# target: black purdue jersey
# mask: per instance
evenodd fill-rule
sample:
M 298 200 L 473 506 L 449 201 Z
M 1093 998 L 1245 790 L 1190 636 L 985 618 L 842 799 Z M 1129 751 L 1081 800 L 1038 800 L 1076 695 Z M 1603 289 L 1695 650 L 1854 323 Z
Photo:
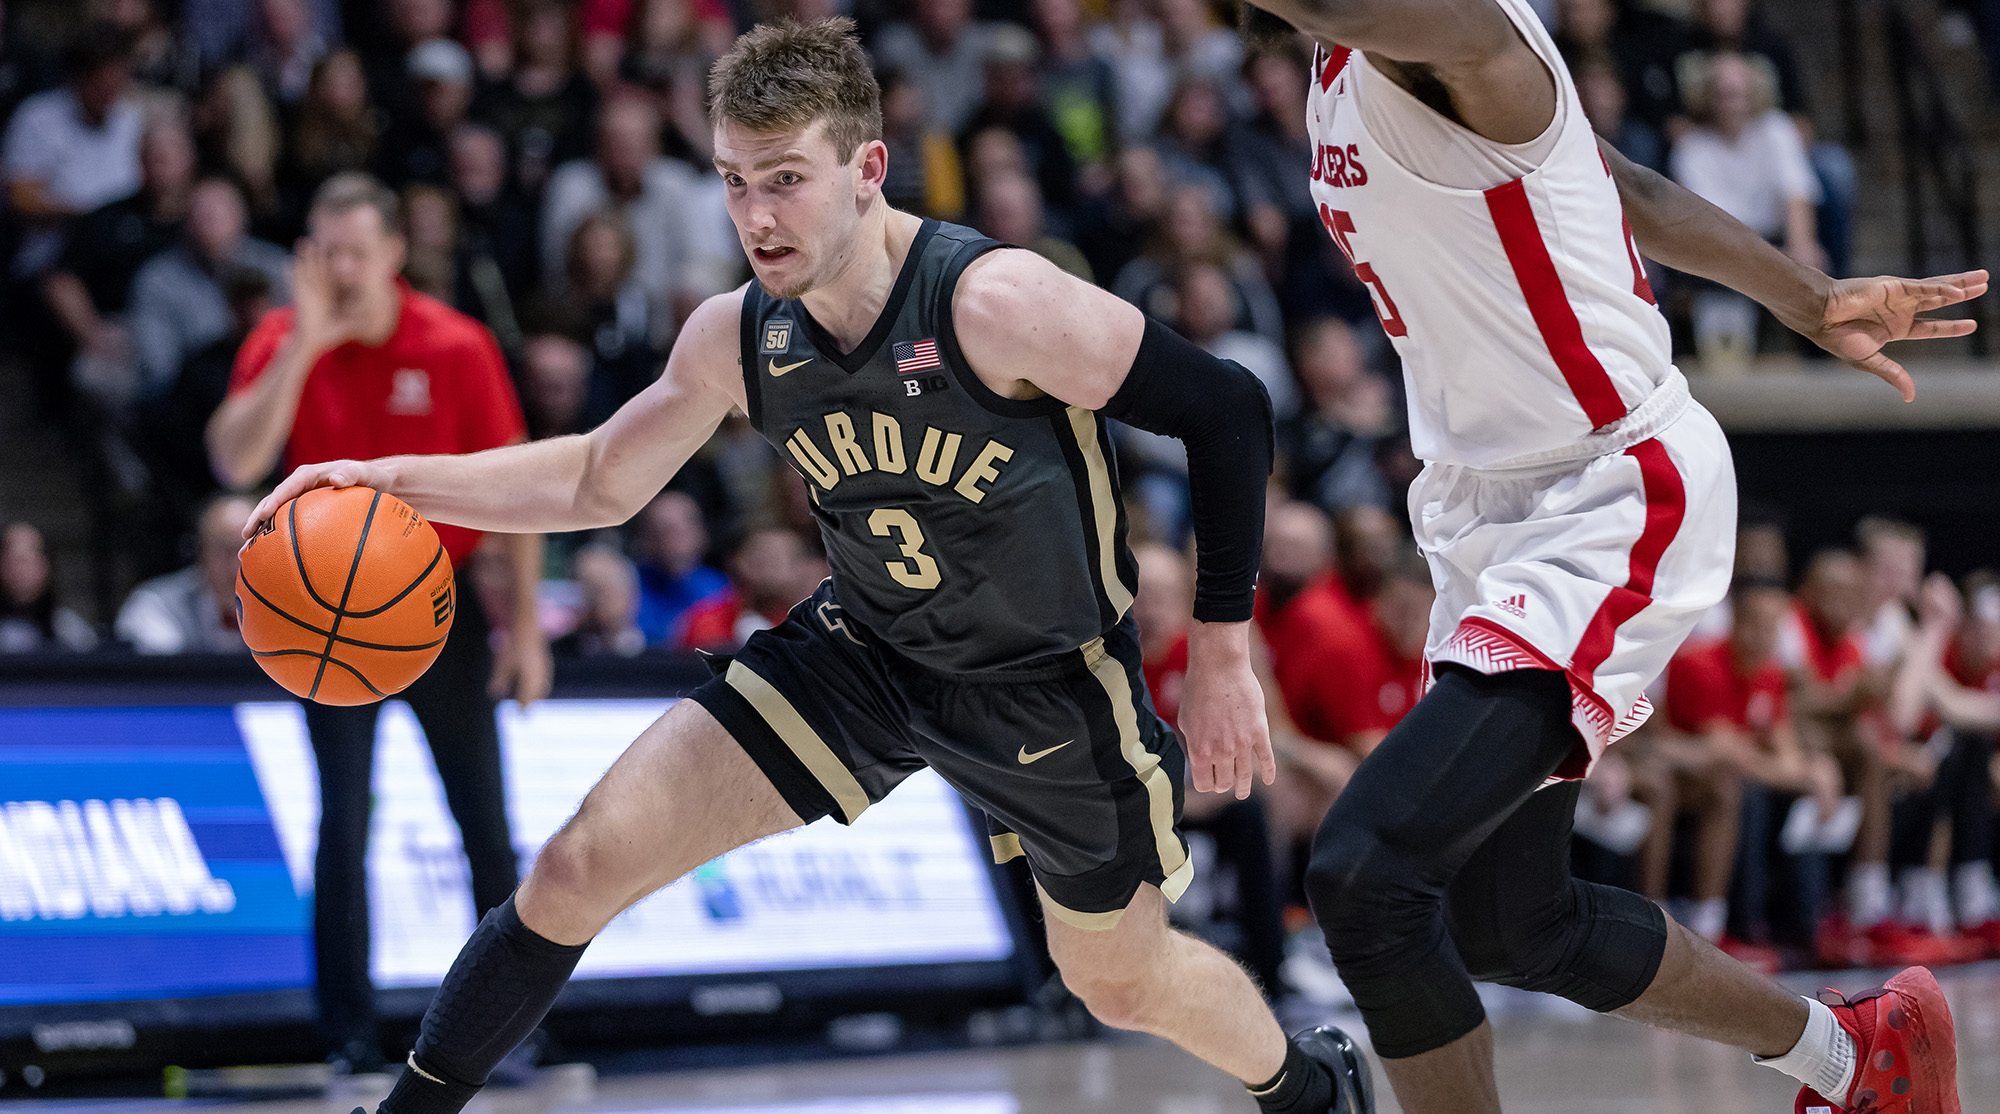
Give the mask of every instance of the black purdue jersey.
M 879 320 L 855 351 L 845 355 L 798 301 L 772 299 L 753 281 L 744 294 L 741 346 L 750 421 L 805 476 L 825 541 L 836 599 L 845 611 L 904 657 L 948 673 L 993 670 L 1076 649 L 1114 627 L 1132 604 L 1137 581 L 1106 425 L 1097 413 L 1055 399 L 1009 400 L 988 389 L 965 363 L 953 329 L 951 306 L 956 281 L 973 258 L 1002 245 L 968 228 L 926 220 L 916 236 Z

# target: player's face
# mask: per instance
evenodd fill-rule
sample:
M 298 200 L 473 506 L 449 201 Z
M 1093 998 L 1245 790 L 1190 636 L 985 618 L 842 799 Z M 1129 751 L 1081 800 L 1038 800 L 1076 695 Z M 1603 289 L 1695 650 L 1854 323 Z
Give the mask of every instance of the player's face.
M 1780 625 L 1791 606 L 1790 598 L 1784 591 L 1773 588 L 1750 588 L 1737 591 L 1732 602 L 1732 639 L 1739 657 L 1749 662 L 1761 663 L 1774 657 L 1778 647 Z
M 796 298 L 832 280 L 853 258 L 863 217 L 878 194 L 886 167 L 886 148 L 878 141 L 865 142 L 847 158 L 824 137 L 822 123 L 789 133 L 756 132 L 726 120 L 716 127 L 714 162 L 725 183 L 728 209 L 759 284 L 774 298 Z
M 403 237 L 384 227 L 379 214 L 373 207 L 361 206 L 342 212 L 321 214 L 312 218 L 312 240 L 326 251 L 333 296 L 338 311 L 345 312 L 376 297 L 387 295 L 401 270 L 404 254 Z

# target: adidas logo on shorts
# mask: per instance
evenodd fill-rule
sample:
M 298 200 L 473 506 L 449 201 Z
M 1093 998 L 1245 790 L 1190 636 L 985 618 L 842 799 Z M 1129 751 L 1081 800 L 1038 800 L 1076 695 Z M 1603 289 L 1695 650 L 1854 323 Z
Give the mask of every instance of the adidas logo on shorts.
M 1518 594 L 1509 597 L 1497 605 L 1503 610 L 1518 617 L 1525 617 L 1525 606 L 1528 598 L 1523 594 Z

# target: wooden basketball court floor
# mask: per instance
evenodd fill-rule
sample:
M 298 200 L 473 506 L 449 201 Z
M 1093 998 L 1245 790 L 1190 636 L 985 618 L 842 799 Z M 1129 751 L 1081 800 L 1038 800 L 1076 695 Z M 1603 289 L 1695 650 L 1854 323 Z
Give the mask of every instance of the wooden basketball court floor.
M 585 1088 L 558 1079 L 538 1088 L 486 1092 L 468 1114 L 1252 1114 L 1256 1107 L 1233 1080 L 1162 1043 L 1143 1037 L 1101 1041 L 865 1058 L 653 1075 L 608 1076 Z M 1488 999 L 1495 1023 L 1500 1087 L 1508 1114 L 1790 1114 L 1796 1085 L 1738 1052 L 1585 1012 L 1566 1003 L 1505 991 Z M 2000 963 L 1942 973 L 1958 1024 L 1961 1090 L 1966 1114 L 2000 1114 Z M 66 1100 L 0 1104 L 61 1114 L 171 1114 L 196 1108 L 230 1114 L 346 1114 L 355 1103 L 346 1101 L 262 1103 Z M 1802 992 L 1814 989 L 1824 980 L 1847 990 L 1864 989 L 1883 975 L 1788 978 Z M 1386 1114 L 1400 1109 L 1383 1086 L 1378 1107 Z M 1337 1019 L 1361 1037 L 1358 1019 Z

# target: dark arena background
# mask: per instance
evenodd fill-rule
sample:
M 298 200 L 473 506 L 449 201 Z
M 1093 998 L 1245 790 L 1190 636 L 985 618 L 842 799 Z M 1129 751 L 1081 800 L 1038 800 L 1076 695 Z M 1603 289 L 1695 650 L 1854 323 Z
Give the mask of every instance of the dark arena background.
M 227 484 L 211 461 L 212 417 L 245 378 L 238 352 L 264 315 L 290 303 L 312 194 L 336 173 L 370 172 L 399 195 L 407 288 L 450 304 L 491 333 L 529 440 L 588 432 L 653 381 L 693 307 L 749 277 L 712 165 L 704 74 L 738 34 L 762 20 L 853 17 L 882 83 L 890 203 L 1032 249 L 1263 379 L 1278 416 L 1262 630 L 1303 592 L 1338 593 L 1346 626 L 1270 642 L 1281 785 L 1240 802 L 1187 794 L 1195 882 L 1170 916 L 1248 968 L 1289 1030 L 1331 1020 L 1366 1038 L 1300 889 L 1304 846 L 1334 792 L 1316 755 L 1361 753 L 1405 710 L 1425 613 L 1396 594 L 1411 541 L 1404 496 L 1414 476 L 1399 363 L 1307 191 L 1309 46 L 1250 48 L 1229 5 L 1201 0 L 0 0 L 0 965 L 0 1102 L 124 1114 L 211 1107 L 341 1114 L 387 1095 L 432 994 L 475 923 L 474 869 L 422 724 L 402 699 L 381 706 L 370 787 L 345 786 L 369 837 L 361 902 L 315 922 L 322 789 L 306 712 L 246 651 L 233 596 L 240 525 L 282 471 Z M 1708 717 L 1713 694 L 1656 686 L 1658 713 L 1585 782 L 1573 850 L 1579 876 L 1633 889 L 1794 990 L 1862 989 L 1913 963 L 1935 969 L 1956 1012 L 1965 1109 L 2000 1110 L 2000 833 L 1993 720 L 1942 703 L 1905 715 L 1893 695 L 1935 672 L 1961 694 L 2000 693 L 2000 390 L 1992 296 L 1946 312 L 1987 326 L 1969 338 L 1892 347 L 1917 381 L 1916 402 L 1812 349 L 1738 294 L 1649 265 L 1679 365 L 1734 447 L 1743 517 L 1737 572 L 1794 593 L 1763 667 L 1783 672 L 1798 746 L 1837 769 L 1845 835 L 1793 793 L 1734 781 L 1729 806 L 1705 805 L 1726 747 L 1764 741 L 1775 721 Z M 985 819 L 926 771 L 848 828 L 826 820 L 725 855 L 626 912 L 596 939 L 549 1018 L 473 1103 L 478 1113 L 1203 1114 L 1255 1109 L 1237 1081 L 1160 1041 L 1103 1027 L 1055 975 L 1025 864 L 995 865 Z M 1936 275 L 1990 266 L 2000 239 L 2000 0 L 1527 0 L 1555 36 L 1597 134 L 1746 221 L 1797 260 L 1837 275 Z M 772 625 L 828 575 L 813 504 L 797 472 L 737 415 L 624 527 L 542 538 L 538 574 L 492 534 L 458 566 L 457 622 L 492 660 L 552 662 L 547 698 L 494 705 L 501 792 L 486 782 L 521 873 L 625 746 L 755 631 Z M 1789 1110 L 1796 1084 L 1742 1054 L 1505 988 L 1486 987 L 1505 1107 L 1519 1114 L 1749 1114 Z M 1178 707 L 1193 589 L 1186 455 L 1118 426 L 1115 459 L 1141 564 L 1141 635 L 1156 706 Z M 321 932 L 367 933 L 374 1028 L 325 1016 Z M 396 369 L 389 412 L 428 415 L 440 382 Z M 439 723 L 486 715 L 481 672 Z M 1732 637 L 1725 608 L 1688 645 Z M 1721 879 L 1703 844 L 1734 838 Z

